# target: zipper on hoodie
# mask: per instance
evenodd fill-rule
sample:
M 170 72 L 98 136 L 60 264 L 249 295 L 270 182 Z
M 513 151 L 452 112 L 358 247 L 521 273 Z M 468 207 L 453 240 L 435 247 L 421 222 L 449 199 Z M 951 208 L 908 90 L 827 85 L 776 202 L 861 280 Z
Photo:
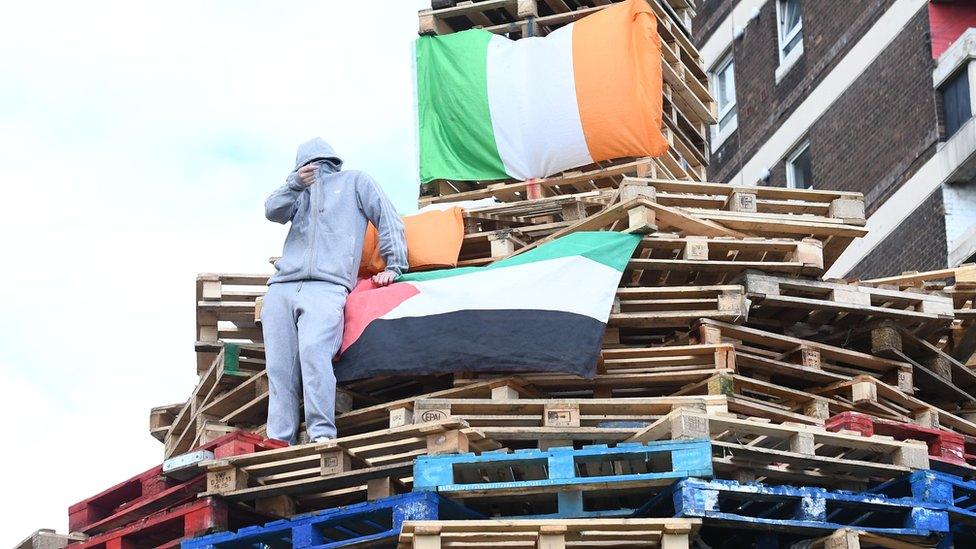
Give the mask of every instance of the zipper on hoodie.
M 317 229 L 319 218 L 318 206 L 315 200 L 315 189 L 318 185 L 316 180 L 310 188 L 310 213 L 309 220 L 312 225 L 310 244 L 311 248 L 310 252 L 306 278 L 312 279 L 312 266 L 315 262 L 316 251 L 317 247 L 316 243 L 317 233 Z

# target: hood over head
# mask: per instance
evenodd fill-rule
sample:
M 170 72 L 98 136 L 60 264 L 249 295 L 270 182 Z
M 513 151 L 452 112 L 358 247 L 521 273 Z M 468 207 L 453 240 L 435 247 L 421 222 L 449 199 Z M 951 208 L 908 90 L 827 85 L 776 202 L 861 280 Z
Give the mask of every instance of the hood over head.
M 317 160 L 327 160 L 335 165 L 336 170 L 340 170 L 343 162 L 330 145 L 323 138 L 314 138 L 300 145 L 297 152 L 295 167 L 296 171 L 303 166 Z

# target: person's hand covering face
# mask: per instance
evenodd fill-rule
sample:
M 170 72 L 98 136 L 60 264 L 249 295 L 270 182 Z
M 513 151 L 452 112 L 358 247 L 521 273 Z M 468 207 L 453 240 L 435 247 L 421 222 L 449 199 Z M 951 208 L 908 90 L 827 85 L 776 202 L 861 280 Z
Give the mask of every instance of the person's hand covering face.
M 319 164 L 314 162 L 300 168 L 298 171 L 298 178 L 302 185 L 309 188 L 315 181 L 315 174 Z

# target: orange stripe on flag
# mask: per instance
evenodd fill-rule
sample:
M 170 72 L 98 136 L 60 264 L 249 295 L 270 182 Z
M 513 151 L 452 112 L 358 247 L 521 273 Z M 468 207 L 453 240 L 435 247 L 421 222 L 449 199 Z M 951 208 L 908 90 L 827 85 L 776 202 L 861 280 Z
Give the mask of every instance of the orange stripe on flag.
M 594 161 L 633 156 L 639 151 L 645 156 L 658 156 L 667 151 L 667 143 L 661 131 L 662 119 L 662 75 L 660 38 L 657 31 L 657 21 L 646 0 L 628 0 L 584 18 L 574 23 L 572 47 L 574 76 L 579 112 L 586 144 Z

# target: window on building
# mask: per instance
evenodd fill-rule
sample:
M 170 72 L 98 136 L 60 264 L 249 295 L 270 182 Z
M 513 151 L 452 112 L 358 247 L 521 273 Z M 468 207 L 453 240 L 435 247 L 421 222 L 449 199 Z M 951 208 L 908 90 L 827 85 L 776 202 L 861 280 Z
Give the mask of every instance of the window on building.
M 948 80 L 940 90 L 942 100 L 943 118 L 945 130 L 945 139 L 949 139 L 967 121 L 972 117 L 972 108 L 970 100 L 970 91 L 968 70 L 964 69 Z
M 809 142 L 804 142 L 788 155 L 786 161 L 786 166 L 787 186 L 791 188 L 802 189 L 808 189 L 813 187 L 812 171 Z
M 712 74 L 713 91 L 716 98 L 718 110 L 718 121 L 713 130 L 712 140 L 713 150 L 730 134 L 737 128 L 737 113 L 735 89 L 734 62 L 730 52 L 716 67 Z
M 790 58 L 790 53 L 797 55 L 802 52 L 802 22 L 799 0 L 777 0 L 777 4 L 779 55 L 781 63 Z

